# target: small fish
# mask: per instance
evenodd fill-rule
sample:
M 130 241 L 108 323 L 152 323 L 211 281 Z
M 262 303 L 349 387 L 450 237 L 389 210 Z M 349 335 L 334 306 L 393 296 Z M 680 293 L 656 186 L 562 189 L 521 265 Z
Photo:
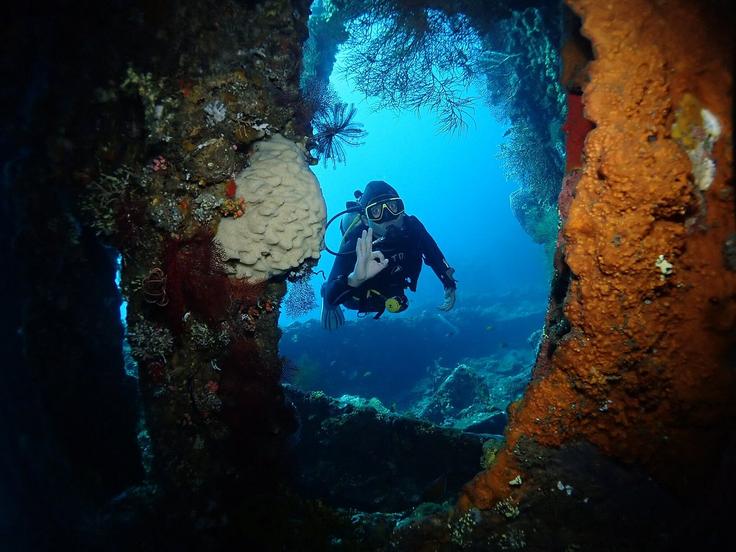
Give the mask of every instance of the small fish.
M 363 377 L 368 377 L 372 375 L 372 372 L 370 371 L 366 371 L 363 375 Z
M 494 326 L 492 325 L 488 325 L 485 327 L 485 331 L 492 331 L 494 328 Z

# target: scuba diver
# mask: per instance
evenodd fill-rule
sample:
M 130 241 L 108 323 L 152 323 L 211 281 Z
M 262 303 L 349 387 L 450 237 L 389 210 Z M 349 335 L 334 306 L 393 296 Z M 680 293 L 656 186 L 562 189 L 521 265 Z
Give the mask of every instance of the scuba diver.
M 321 321 L 324 329 L 333 330 L 344 324 L 344 316 L 341 306 L 358 311 L 359 315 L 374 312 L 376 320 L 387 310 L 394 313 L 408 309 L 408 301 L 404 292 L 406 288 L 415 292 L 423 261 L 431 267 L 444 286 L 444 301 L 438 308 L 446 312 L 453 308 L 456 296 L 456 282 L 453 276 L 455 270 L 448 264 L 436 243 L 418 219 L 405 213 L 404 204 L 395 189 L 383 181 L 370 181 L 363 192 L 355 192 L 357 202 L 348 202 L 346 211 L 337 214 L 330 221 L 345 213 L 340 226 L 344 236 L 338 253 L 328 250 L 337 256 L 330 274 L 321 291 L 323 299 Z

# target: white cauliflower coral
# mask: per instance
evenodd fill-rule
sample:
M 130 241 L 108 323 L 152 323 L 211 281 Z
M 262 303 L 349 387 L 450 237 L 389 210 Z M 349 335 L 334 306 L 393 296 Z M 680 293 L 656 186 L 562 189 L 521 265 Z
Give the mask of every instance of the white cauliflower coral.
M 218 227 L 216 239 L 222 247 L 237 277 L 246 278 L 256 283 L 296 268 L 309 258 L 319 258 L 323 243 L 326 215 L 326 206 L 317 180 L 305 161 L 305 152 L 300 146 L 276 133 L 271 139 L 258 142 L 249 167 L 234 178 L 237 184 L 236 197 L 245 199 L 245 214 L 237 219 L 223 218 Z

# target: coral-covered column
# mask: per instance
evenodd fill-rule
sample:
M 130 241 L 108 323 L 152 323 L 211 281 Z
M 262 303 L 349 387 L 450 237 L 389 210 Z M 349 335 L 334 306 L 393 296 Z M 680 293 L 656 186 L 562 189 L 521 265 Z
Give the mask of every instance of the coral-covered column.
M 596 125 L 585 140 L 581 173 L 558 246 L 558 277 L 569 267 L 569 279 L 557 278 L 562 310 L 556 329 L 550 326 L 529 388 L 512 413 L 507 448 L 495 466 L 468 485 L 460 505 L 486 508 L 511 492 L 508 482 L 518 471 L 513 449 L 523 436 L 552 448 L 580 440 L 594 444 L 603 454 L 643 467 L 654 479 L 679 492 L 693 495 L 713 472 L 735 419 L 736 273 L 734 263 L 734 199 L 732 157 L 732 41 L 730 28 L 704 4 L 679 1 L 623 0 L 619 2 L 568 1 L 583 21 L 582 33 L 591 40 L 595 56 L 583 94 L 585 117 Z

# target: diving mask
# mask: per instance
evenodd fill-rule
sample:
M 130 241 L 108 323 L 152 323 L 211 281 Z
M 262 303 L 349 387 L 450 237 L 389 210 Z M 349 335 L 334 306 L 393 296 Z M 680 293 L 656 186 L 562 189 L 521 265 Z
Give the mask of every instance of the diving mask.
M 404 212 L 404 204 L 402 199 L 398 197 L 391 197 L 393 198 L 382 199 L 371 203 L 366 206 L 364 212 L 369 221 L 375 222 L 379 223 L 394 219 Z

